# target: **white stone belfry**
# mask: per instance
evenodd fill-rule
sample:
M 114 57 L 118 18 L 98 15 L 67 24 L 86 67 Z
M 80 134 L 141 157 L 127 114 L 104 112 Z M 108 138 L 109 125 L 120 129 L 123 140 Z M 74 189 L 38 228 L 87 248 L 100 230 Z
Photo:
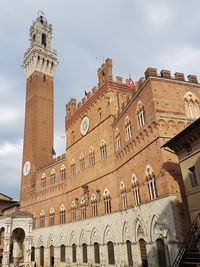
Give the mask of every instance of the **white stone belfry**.
M 31 27 L 30 28 L 30 48 L 25 52 L 24 56 L 23 67 L 25 71 L 26 78 L 28 78 L 34 71 L 38 71 L 46 75 L 48 75 L 52 77 L 54 76 L 55 69 L 57 64 L 58 64 L 57 58 L 57 54 L 56 50 L 52 49 L 51 50 L 52 29 L 52 25 L 48 23 L 46 19 L 42 16 L 39 16 L 33 23 Z

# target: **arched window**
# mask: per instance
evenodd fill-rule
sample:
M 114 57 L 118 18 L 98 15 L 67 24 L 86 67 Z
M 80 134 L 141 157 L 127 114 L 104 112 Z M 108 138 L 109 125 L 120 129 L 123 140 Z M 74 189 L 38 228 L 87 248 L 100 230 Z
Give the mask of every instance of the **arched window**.
M 95 164 L 95 156 L 94 149 L 91 147 L 90 146 L 89 153 L 89 159 L 90 167 L 93 167 Z
M 50 266 L 54 266 L 54 246 L 52 245 L 49 247 L 50 251 Z
M 121 142 L 120 133 L 118 128 L 116 128 L 115 133 L 115 137 L 116 147 L 118 151 L 121 147 Z
M 113 264 L 114 266 L 115 262 L 114 247 L 114 246 L 113 242 L 109 241 L 107 244 L 108 256 L 108 262 L 109 264 Z
M 66 219 L 66 215 L 65 206 L 62 204 L 60 207 L 60 224 L 64 224 Z
M 156 199 L 157 195 L 156 190 L 155 175 L 151 166 L 149 165 L 147 165 L 145 173 L 145 175 L 148 185 L 149 190 L 150 200 L 152 200 Z
M 121 181 L 120 186 L 120 194 L 122 201 L 123 206 L 123 210 L 126 210 L 127 208 L 127 198 L 126 189 L 123 181 Z
M 35 247 L 33 245 L 31 248 L 31 261 L 35 261 Z
M 74 262 L 78 261 L 76 259 L 76 244 L 72 244 L 72 261 Z
M 81 172 L 85 170 L 85 161 L 83 153 L 80 154 L 80 160 L 79 158 L 80 164 L 80 170 Z
M 105 141 L 102 139 L 101 142 L 100 146 L 101 156 L 101 160 L 106 160 L 107 156 L 107 150 Z
M 82 220 L 86 219 L 86 205 L 84 197 L 82 197 L 81 200 L 80 204 L 81 214 L 81 218 Z
M 52 185 L 56 183 L 56 177 L 55 170 L 53 169 L 51 170 L 50 179 L 50 184 Z
M 110 194 L 108 189 L 105 189 L 103 194 L 104 202 L 105 214 L 110 214 L 111 212 L 111 199 Z
M 96 217 L 98 213 L 97 212 L 97 198 L 95 194 L 92 194 L 91 199 L 92 214 L 92 217 Z
M 87 263 L 88 262 L 87 253 L 87 244 L 83 243 L 82 248 L 82 249 L 83 263 Z
M 72 145 L 74 143 L 75 139 L 75 132 L 73 130 L 71 133 L 71 139 Z
M 71 175 L 74 176 L 76 175 L 76 168 L 75 161 L 73 158 L 71 161 Z
M 45 227 L 45 214 L 43 210 L 42 210 L 40 214 L 40 227 Z
M 146 243 L 144 239 L 140 239 L 139 242 L 140 250 L 142 265 L 142 267 L 147 267 L 148 265 L 147 254 L 146 247 Z
M 66 165 L 62 164 L 60 170 L 60 177 L 61 181 L 64 181 L 66 177 L 66 171 L 65 166 Z
M 127 248 L 128 263 L 129 266 L 133 266 L 132 250 L 131 246 L 131 243 L 128 239 L 126 242 Z
M 145 124 L 145 115 L 144 108 L 143 104 L 139 101 L 137 107 L 137 113 L 139 128 L 142 128 Z
M 157 254 L 158 263 L 159 267 L 166 267 L 167 265 L 165 250 L 164 242 L 163 239 L 160 238 L 156 240 Z
M 40 248 L 40 266 L 44 267 L 44 248 L 42 245 Z
M 100 107 L 98 110 L 99 118 L 100 123 L 102 120 L 102 113 L 103 115 L 102 110 Z
M 96 241 L 94 244 L 94 255 L 95 263 L 100 263 L 100 256 L 99 245 Z
M 61 262 L 65 262 L 65 245 L 61 245 L 60 248 L 60 254 L 61 252 L 60 256 Z
M 72 201 L 71 206 L 71 216 L 72 222 L 75 222 L 76 220 L 76 214 L 77 206 L 75 201 Z
M 138 183 L 137 178 L 135 174 L 132 174 L 131 181 L 133 192 L 134 197 L 135 205 L 136 206 L 140 204 L 140 196 Z
M 33 229 L 37 228 L 36 227 L 36 216 L 34 212 L 33 214 Z
M 128 116 L 127 116 L 125 120 L 125 127 L 126 137 L 127 141 L 131 139 L 132 137 L 132 127 L 131 122 Z
M 191 118 L 195 119 L 199 118 L 200 114 L 199 102 L 196 96 L 191 92 L 187 92 L 184 97 L 185 105 L 186 116 L 189 118 Z
M 51 208 L 49 212 L 49 225 L 52 226 L 55 224 L 55 215 L 54 208 Z
M 42 37 L 41 43 L 45 46 L 46 46 L 46 33 L 45 35 L 43 32 Z
M 46 176 L 44 172 L 41 177 L 41 188 L 45 188 L 46 186 Z

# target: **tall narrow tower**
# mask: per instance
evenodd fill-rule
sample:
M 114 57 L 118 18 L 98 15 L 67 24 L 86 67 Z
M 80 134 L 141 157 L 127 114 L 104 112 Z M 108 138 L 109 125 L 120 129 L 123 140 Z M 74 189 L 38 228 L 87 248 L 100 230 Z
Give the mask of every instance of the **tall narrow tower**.
M 53 133 L 53 117 L 54 103 L 53 80 L 56 64 L 57 66 L 57 58 L 56 51 L 51 49 L 52 27 L 43 16 L 39 16 L 30 28 L 30 48 L 25 52 L 24 57 L 23 67 L 25 71 L 26 79 L 26 101 L 25 114 L 24 137 L 23 155 L 22 166 L 21 195 L 20 196 L 22 203 L 26 196 L 33 192 L 37 181 L 35 179 L 35 173 L 38 167 L 51 161 L 52 157 L 51 150 L 52 152 L 54 134 Z

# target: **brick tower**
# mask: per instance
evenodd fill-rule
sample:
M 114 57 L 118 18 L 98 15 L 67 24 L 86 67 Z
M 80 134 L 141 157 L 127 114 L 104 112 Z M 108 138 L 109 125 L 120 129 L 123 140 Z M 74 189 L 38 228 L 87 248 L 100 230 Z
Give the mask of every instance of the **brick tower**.
M 54 102 L 53 81 L 55 69 L 57 62 L 57 58 L 56 51 L 51 49 L 52 27 L 43 16 L 39 16 L 30 28 L 30 48 L 25 52 L 23 66 L 26 77 L 26 100 L 25 115 L 24 138 L 22 168 L 21 191 L 21 206 L 25 206 L 24 199 L 30 196 L 35 191 L 34 189 L 37 182 L 35 176 L 38 167 L 49 162 L 52 158 L 53 136 L 53 116 Z

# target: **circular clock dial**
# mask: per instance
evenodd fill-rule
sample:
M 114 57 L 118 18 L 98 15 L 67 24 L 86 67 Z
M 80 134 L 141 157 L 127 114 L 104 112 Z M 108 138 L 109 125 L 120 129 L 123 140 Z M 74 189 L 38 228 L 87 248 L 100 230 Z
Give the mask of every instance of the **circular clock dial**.
M 82 135 L 84 135 L 88 132 L 89 126 L 89 119 L 86 115 L 82 120 L 81 122 L 80 129 Z
M 24 176 L 27 176 L 28 175 L 30 171 L 31 165 L 30 161 L 26 161 L 23 168 L 23 172 Z

